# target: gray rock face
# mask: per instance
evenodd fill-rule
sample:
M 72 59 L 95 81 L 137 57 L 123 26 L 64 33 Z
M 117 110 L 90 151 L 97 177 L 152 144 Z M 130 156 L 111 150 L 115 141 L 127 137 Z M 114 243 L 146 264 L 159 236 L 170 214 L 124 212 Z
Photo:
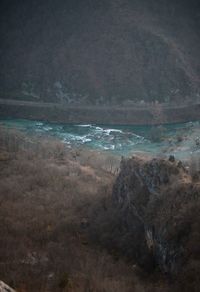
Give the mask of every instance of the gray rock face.
M 155 159 L 148 161 L 136 158 L 121 161 L 121 170 L 113 188 L 113 200 L 123 218 L 123 224 L 126 224 L 126 233 L 131 234 L 133 245 L 129 242 L 128 247 L 139 264 L 145 267 L 155 265 L 159 266 L 163 272 L 173 274 L 179 274 L 183 267 L 189 266 L 193 259 L 197 260 L 197 244 L 200 237 L 199 227 L 200 221 L 199 211 L 200 207 L 200 187 L 199 183 L 193 182 L 190 177 L 183 168 L 178 167 L 178 163 L 159 159 Z
M 15 290 L 10 287 L 2 281 L 0 281 L 0 292 L 15 292 Z

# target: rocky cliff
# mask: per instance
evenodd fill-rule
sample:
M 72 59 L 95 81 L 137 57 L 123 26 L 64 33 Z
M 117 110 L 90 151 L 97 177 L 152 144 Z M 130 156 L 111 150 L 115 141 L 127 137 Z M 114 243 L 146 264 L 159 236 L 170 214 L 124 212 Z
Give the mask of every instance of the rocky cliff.
M 123 249 L 142 266 L 150 269 L 156 266 L 160 268 L 163 272 L 177 277 L 185 283 L 187 281 L 187 291 L 198 291 L 189 289 L 190 285 L 197 285 L 199 288 L 199 271 L 200 263 L 198 243 L 200 239 L 200 218 L 199 214 L 200 206 L 200 179 L 197 173 L 191 177 L 187 170 L 183 167 L 181 162 L 174 161 L 172 156 L 171 161 L 156 159 L 147 161 L 142 159 L 134 158 L 127 160 L 122 160 L 121 169 L 113 189 L 113 200 L 121 218 L 119 221 L 118 230 L 121 230 L 118 239 L 118 248 Z
M 28 100 L 64 102 L 68 104 L 129 105 L 134 102 L 148 101 L 175 102 L 194 101 L 199 98 L 200 53 L 199 16 L 199 0 L 180 0 L 176 1 L 168 0 L 155 1 L 151 0 L 111 0 L 61 1 L 57 2 L 52 0 L 42 1 L 19 1 L 2 0 L 0 6 L 0 63 L 1 69 L 0 76 L 1 98 L 17 98 Z

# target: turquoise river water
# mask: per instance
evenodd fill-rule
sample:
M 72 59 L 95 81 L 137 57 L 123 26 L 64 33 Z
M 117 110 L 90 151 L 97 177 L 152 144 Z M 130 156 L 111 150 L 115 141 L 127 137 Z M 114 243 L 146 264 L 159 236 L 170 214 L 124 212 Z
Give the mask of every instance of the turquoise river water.
M 193 122 L 169 125 L 165 125 L 161 132 L 161 139 L 159 142 L 155 142 L 152 138 L 152 126 L 124 126 L 94 125 L 89 124 L 87 125 L 82 125 L 60 124 L 37 121 L 14 119 L 8 119 L 4 120 L 0 120 L 0 124 L 9 128 L 15 128 L 20 130 L 29 134 L 36 134 L 40 136 L 46 135 L 55 137 L 66 143 L 67 147 L 80 146 L 85 146 L 92 149 L 111 152 L 114 154 L 127 156 L 132 155 L 135 153 L 144 153 L 152 155 L 162 155 L 164 156 L 172 154 L 179 158 L 183 158 L 194 152 L 199 152 L 198 141 L 200 134 L 200 122 Z

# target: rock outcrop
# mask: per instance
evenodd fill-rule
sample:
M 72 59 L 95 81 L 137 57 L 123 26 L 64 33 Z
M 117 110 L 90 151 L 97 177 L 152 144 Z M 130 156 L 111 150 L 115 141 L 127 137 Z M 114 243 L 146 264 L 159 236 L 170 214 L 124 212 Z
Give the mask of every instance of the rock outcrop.
M 15 290 L 10 287 L 2 281 L 0 281 L 0 292 L 15 292 Z
M 171 275 L 188 275 L 192 274 L 192 281 L 197 281 L 199 274 L 200 260 L 199 255 L 200 250 L 198 244 L 200 240 L 200 181 L 193 181 L 191 177 L 181 164 L 174 161 L 168 161 L 160 159 L 154 159 L 148 161 L 134 157 L 128 160 L 123 159 L 121 163 L 121 169 L 113 188 L 113 200 L 117 209 L 122 219 L 120 224 L 123 231 L 120 238 L 129 238 L 129 242 L 124 242 L 122 239 L 118 247 L 126 244 L 126 248 L 136 261 L 145 268 L 155 266 L 159 266 L 162 271 Z

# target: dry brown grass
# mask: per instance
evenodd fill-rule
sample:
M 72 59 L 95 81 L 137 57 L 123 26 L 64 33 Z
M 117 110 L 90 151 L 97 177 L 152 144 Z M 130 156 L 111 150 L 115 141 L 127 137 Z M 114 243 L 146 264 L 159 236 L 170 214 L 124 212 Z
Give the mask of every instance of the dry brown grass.
M 111 173 L 100 171 L 94 168 L 81 156 L 82 161 L 77 161 L 73 151 L 67 150 L 63 144 L 55 140 L 31 138 L 13 130 L 1 129 L 0 134 L 0 236 L 0 278 L 13 286 L 19 291 L 104 291 L 109 284 L 109 290 L 112 291 L 118 280 L 118 288 L 127 281 L 127 291 L 131 279 L 124 274 L 122 281 L 116 278 L 116 269 L 120 268 L 115 266 L 109 256 L 94 248 L 88 247 L 88 241 L 82 224 L 88 225 L 88 211 L 97 195 L 99 188 L 112 183 L 113 177 Z
M 155 283 L 142 283 L 137 276 L 131 264 L 127 264 L 122 260 L 94 245 L 90 240 L 90 226 L 94 225 L 93 218 L 96 210 L 103 212 L 110 200 L 112 185 L 115 178 L 113 173 L 117 172 L 118 162 L 114 157 L 107 158 L 101 153 L 79 149 L 73 150 L 67 149 L 61 142 L 51 139 L 29 137 L 13 130 L 0 129 L 0 252 L 0 279 L 9 284 L 20 292 L 31 291 L 43 292 L 47 291 L 100 292 L 141 292 L 165 290 L 160 283 L 156 289 Z

